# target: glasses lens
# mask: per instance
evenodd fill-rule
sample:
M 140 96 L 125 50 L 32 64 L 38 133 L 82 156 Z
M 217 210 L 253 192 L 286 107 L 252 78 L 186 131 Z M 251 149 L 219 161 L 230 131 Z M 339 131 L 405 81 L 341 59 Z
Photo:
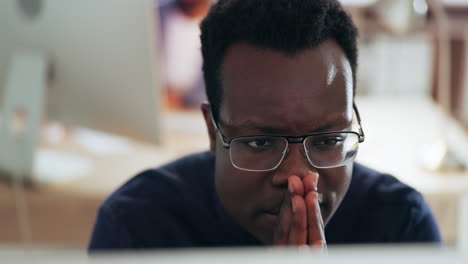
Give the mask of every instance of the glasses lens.
M 335 133 L 323 135 L 310 136 L 304 140 L 304 146 L 309 160 L 314 167 L 321 168 L 328 168 L 341 166 L 353 161 L 357 153 L 359 142 L 359 137 L 357 133 Z
M 247 137 L 237 138 L 232 141 L 230 149 L 231 161 L 235 167 L 246 170 L 259 171 L 264 171 L 274 169 L 281 161 L 287 146 L 287 141 L 285 138 L 264 136 L 256 136 L 252 137 Z

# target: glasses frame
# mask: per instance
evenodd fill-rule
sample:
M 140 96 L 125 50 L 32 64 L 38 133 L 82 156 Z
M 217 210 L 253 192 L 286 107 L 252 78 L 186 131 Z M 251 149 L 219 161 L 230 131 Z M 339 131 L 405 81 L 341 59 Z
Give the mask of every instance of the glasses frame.
M 218 124 L 215 120 L 213 116 L 213 110 L 211 110 L 211 118 L 214 125 L 217 133 L 219 133 L 222 145 L 226 149 L 230 149 L 231 142 L 236 139 L 242 138 L 257 137 L 263 136 L 265 137 L 269 137 L 284 138 L 287 142 L 285 149 L 282 154 L 282 156 L 278 163 L 274 168 L 265 170 L 255 170 L 242 168 L 237 166 L 232 160 L 232 156 L 230 151 L 230 157 L 231 163 L 235 168 L 246 171 L 251 171 L 255 172 L 276 170 L 282 162 L 287 152 L 289 144 L 303 144 L 306 156 L 310 164 L 318 168 L 332 168 L 342 166 L 347 163 L 337 166 L 325 167 L 320 167 L 313 164 L 308 155 L 306 147 L 304 142 L 308 137 L 340 133 L 356 134 L 358 137 L 358 143 L 362 143 L 365 139 L 365 135 L 362 127 L 360 114 L 355 103 L 353 101 L 353 109 L 355 113 L 358 124 L 358 132 L 350 130 L 334 131 L 320 132 L 301 135 L 297 135 L 293 136 L 289 135 L 280 135 L 262 134 L 258 134 L 238 136 L 233 137 L 228 140 L 226 140 L 224 135 L 221 131 Z

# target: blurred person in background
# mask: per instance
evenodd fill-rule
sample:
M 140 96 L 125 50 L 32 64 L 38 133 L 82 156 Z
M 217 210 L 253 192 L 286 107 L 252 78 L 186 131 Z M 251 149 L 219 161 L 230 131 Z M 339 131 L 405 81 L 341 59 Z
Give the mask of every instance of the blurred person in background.
M 160 19 L 161 31 L 161 56 L 162 60 L 165 97 L 166 106 L 171 109 L 197 108 L 202 101 L 207 99 L 204 92 L 204 83 L 201 69 L 202 61 L 199 36 L 200 34 L 199 24 L 208 12 L 211 5 L 211 0 L 172 0 L 168 1 L 160 1 L 158 10 Z
M 350 18 L 336 0 L 220 0 L 212 9 L 201 25 L 201 36 L 204 76 L 208 101 L 202 105 L 210 142 L 210 151 L 187 156 L 161 167 L 143 172 L 122 186 L 105 201 L 99 212 L 89 249 L 93 251 L 109 249 L 268 245 L 289 245 L 325 248 L 326 244 L 387 243 L 440 243 L 441 239 L 436 222 L 430 209 L 420 193 L 389 175 L 380 173 L 355 162 L 359 144 L 365 140 L 357 107 L 354 101 L 357 65 L 357 31 Z

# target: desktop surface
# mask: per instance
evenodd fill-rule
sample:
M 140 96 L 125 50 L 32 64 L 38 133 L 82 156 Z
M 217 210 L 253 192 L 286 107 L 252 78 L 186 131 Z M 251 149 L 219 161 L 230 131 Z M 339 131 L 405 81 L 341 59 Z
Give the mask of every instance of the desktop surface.
M 327 254 L 318 251 L 293 248 L 275 248 L 269 247 L 253 248 L 183 250 L 140 251 L 136 252 L 122 252 L 94 255 L 89 256 L 85 251 L 61 250 L 24 250 L 8 248 L 0 249 L 0 262 L 5 263 L 42 263 L 111 263 L 115 264 L 124 263 L 169 263 L 173 264 L 184 263 L 245 263 L 273 264 L 280 263 L 331 263 L 357 263 L 361 264 L 374 263 L 384 264 L 389 263 L 433 264 L 438 263 L 450 264 L 455 263 L 468 263 L 468 255 L 453 248 L 422 246 L 395 245 L 386 247 L 376 246 L 330 247 Z

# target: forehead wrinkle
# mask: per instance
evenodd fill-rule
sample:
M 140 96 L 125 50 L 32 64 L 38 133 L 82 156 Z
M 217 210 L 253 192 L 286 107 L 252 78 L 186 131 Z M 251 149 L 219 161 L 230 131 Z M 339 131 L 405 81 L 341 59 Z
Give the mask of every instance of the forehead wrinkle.
M 336 130 L 343 129 L 350 125 L 352 120 L 348 118 L 348 115 L 340 113 L 333 114 L 326 119 L 318 122 L 312 120 L 309 122 L 300 121 L 292 122 L 282 122 L 278 119 L 270 119 L 273 121 L 266 121 L 256 118 L 252 119 L 252 118 L 235 122 L 231 121 L 225 121 L 220 118 L 220 124 L 225 127 L 231 130 L 235 130 L 254 131 L 267 134 L 271 133 L 294 134 L 298 134 L 296 135 L 318 132 L 330 131 L 330 129 Z M 304 124 L 306 124 L 305 128 L 304 130 Z

